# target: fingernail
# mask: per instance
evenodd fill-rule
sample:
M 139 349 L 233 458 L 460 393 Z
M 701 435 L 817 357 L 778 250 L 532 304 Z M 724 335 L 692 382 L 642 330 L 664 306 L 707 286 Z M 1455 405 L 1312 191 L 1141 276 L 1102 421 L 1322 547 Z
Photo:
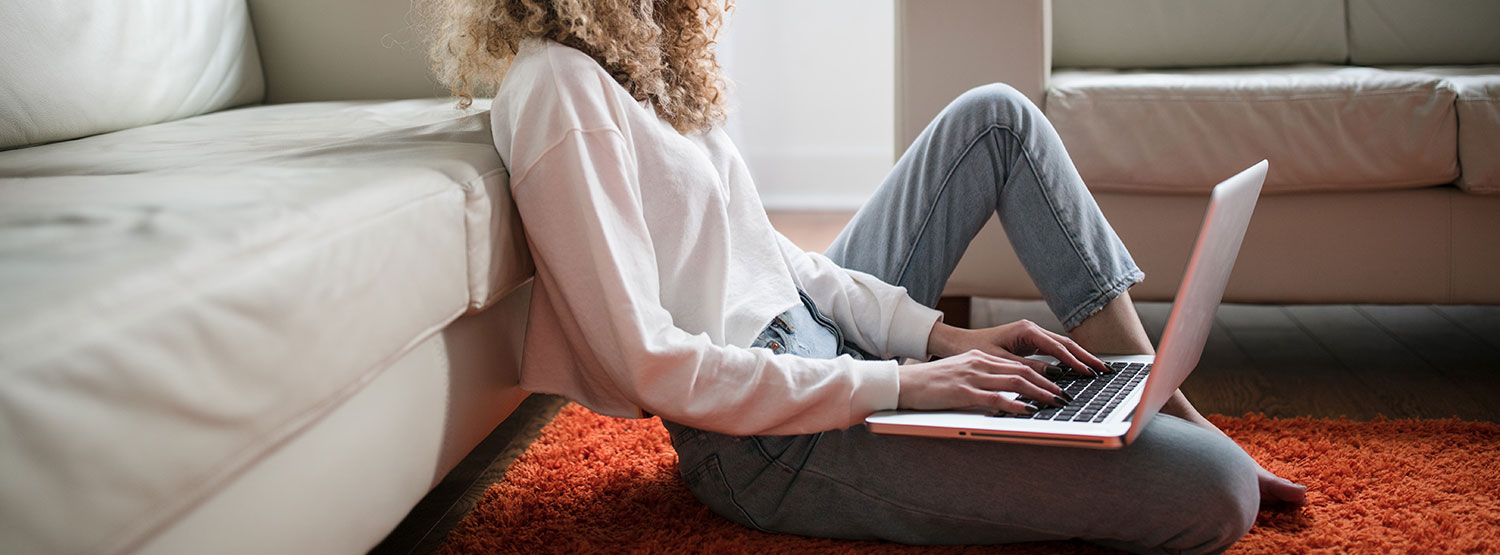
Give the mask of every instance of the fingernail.
M 1054 396 L 1053 401 L 1059 406 L 1064 406 L 1069 402 L 1060 396 Z
M 1028 404 L 1023 407 L 1027 414 L 1035 414 L 1039 409 L 1038 407 L 1033 405 Z
M 1050 365 L 1044 369 L 1045 374 L 1050 378 L 1062 378 L 1066 373 L 1060 366 Z
M 1071 402 L 1075 400 L 1075 396 L 1071 394 L 1066 391 L 1062 391 L 1059 395 L 1068 402 Z

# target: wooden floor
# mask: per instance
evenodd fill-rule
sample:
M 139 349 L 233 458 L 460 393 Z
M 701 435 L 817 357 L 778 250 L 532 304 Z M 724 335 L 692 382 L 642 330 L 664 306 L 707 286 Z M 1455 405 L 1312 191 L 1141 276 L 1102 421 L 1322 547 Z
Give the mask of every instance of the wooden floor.
M 1277 417 L 1420 418 L 1454 417 L 1500 422 L 1500 307 L 1335 305 L 1325 306 L 1224 305 L 1219 310 L 1200 363 L 1182 389 L 1202 412 L 1235 415 L 1257 412 Z M 490 484 L 503 478 L 505 470 L 556 413 L 562 399 L 533 396 L 421 503 L 373 553 L 432 553 Z M 772 215 L 777 227 L 806 249 L 822 250 L 842 228 L 848 214 L 786 213 Z M 1057 331 L 1060 325 L 1040 301 L 974 300 L 970 309 L 971 326 L 994 325 L 1025 318 Z M 1154 343 L 1159 340 L 1171 307 L 1169 303 L 1140 303 L 1137 308 Z

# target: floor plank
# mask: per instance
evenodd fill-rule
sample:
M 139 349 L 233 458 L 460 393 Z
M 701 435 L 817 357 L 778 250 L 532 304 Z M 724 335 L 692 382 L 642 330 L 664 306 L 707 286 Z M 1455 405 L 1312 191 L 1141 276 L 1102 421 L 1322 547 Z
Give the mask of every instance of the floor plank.
M 1278 416 L 1294 416 L 1296 411 L 1278 407 L 1285 404 L 1275 395 L 1276 387 L 1263 372 L 1256 369 L 1252 361 L 1230 337 L 1222 319 L 1216 318 L 1211 329 L 1197 367 L 1180 388 L 1201 412 L 1212 414 L 1240 415 L 1257 412 Z M 1159 345 L 1173 306 L 1170 302 L 1137 303 L 1137 311 L 1152 342 Z
M 1409 418 L 1439 416 L 1455 416 L 1472 419 L 1482 417 L 1490 411 L 1485 402 L 1472 396 L 1473 390 L 1453 381 L 1351 306 L 1298 306 L 1285 309 L 1302 331 L 1329 352 L 1347 368 L 1353 370 L 1352 375 L 1382 400 L 1381 413 L 1389 417 Z
M 1431 307 L 1360 305 L 1355 308 L 1373 323 L 1393 337 L 1396 342 L 1413 352 L 1434 369 L 1436 374 L 1444 376 L 1468 390 L 1474 398 L 1485 404 L 1492 413 L 1500 414 L 1500 351 Z M 1428 403 L 1443 403 L 1445 399 L 1429 399 Z
M 1351 371 L 1296 325 L 1289 315 L 1280 306 L 1226 305 L 1221 307 L 1218 314 L 1230 339 L 1248 358 L 1253 369 L 1262 374 L 1271 389 L 1264 396 L 1264 413 L 1279 416 L 1349 417 L 1359 419 L 1370 419 L 1380 414 L 1378 396 L 1361 382 L 1354 379 Z
M 1477 339 L 1500 351 L 1500 311 L 1497 307 L 1485 306 L 1459 305 L 1461 306 L 1437 306 L 1433 308 L 1441 315 L 1467 331 Z

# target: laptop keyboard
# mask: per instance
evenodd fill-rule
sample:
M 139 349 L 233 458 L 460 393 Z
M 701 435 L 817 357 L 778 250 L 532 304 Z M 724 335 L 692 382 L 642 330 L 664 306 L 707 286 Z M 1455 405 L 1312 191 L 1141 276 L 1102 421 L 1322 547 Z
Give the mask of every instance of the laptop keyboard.
M 1041 420 L 1101 423 L 1128 395 L 1135 387 L 1149 375 L 1151 363 L 1137 363 L 1113 362 L 1108 364 L 1115 372 L 1094 377 L 1067 370 L 1062 376 L 1051 380 L 1074 397 L 1073 401 L 1062 407 L 1049 407 L 1020 396 L 1016 400 L 1043 408 L 1032 415 L 1001 413 L 994 416 Z

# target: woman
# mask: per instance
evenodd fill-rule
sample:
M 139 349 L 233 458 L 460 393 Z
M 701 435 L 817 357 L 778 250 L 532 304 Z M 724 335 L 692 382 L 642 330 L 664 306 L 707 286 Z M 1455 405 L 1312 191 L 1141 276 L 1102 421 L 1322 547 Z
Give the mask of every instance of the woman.
M 467 101 L 472 91 L 499 84 L 491 115 L 496 147 L 511 172 L 511 186 L 537 265 L 522 381 L 529 390 L 561 394 L 602 413 L 619 416 L 660 415 L 671 434 L 683 477 L 697 498 L 728 519 L 762 530 L 836 538 L 877 538 L 910 543 L 989 543 L 1075 538 L 1136 550 L 1209 551 L 1224 549 L 1250 529 L 1260 500 L 1301 502 L 1303 489 L 1263 470 L 1177 394 L 1135 444 L 1118 452 L 872 435 L 861 420 L 876 409 L 981 407 L 1014 413 L 1038 410 L 1002 395 L 1010 391 L 1055 407 L 1068 401 L 1029 354 L 1044 353 L 1085 374 L 1107 369 L 1091 352 L 1153 353 L 1125 290 L 1144 278 L 1094 203 L 1047 120 L 1023 96 L 1000 84 L 975 89 L 959 97 L 929 125 L 825 255 L 803 252 L 770 226 L 741 157 L 721 129 L 725 97 L 712 46 L 724 7 L 710 1 L 436 0 L 434 55 L 439 76 Z M 977 331 L 948 326 L 932 308 L 968 242 L 996 210 L 1026 268 L 1072 337 L 1053 334 L 1025 321 Z

